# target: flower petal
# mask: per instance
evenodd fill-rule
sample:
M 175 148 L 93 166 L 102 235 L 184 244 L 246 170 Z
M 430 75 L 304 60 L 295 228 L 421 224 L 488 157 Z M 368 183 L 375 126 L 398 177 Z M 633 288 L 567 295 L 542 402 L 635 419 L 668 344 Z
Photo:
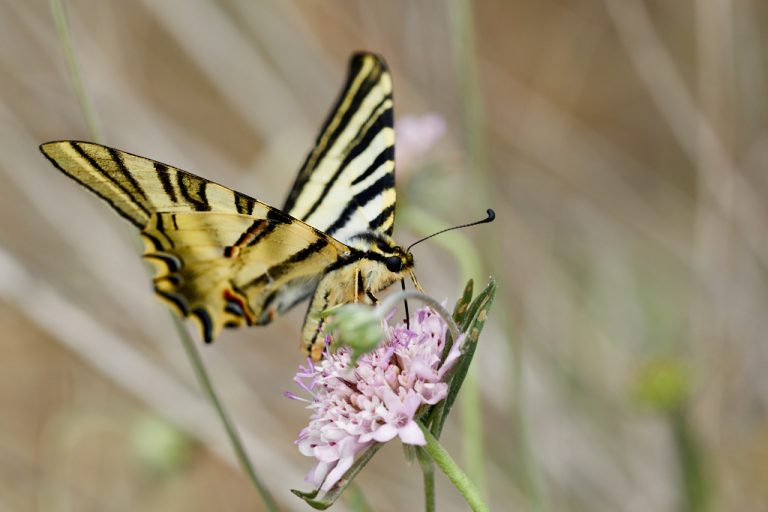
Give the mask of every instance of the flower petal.
M 421 446 L 426 445 L 426 440 L 423 433 L 415 421 L 410 421 L 407 425 L 399 430 L 398 434 L 402 442 L 406 444 L 417 445 Z
M 320 489 L 325 492 L 329 491 L 338 481 L 351 466 L 354 460 L 353 456 L 341 458 L 331 472 L 327 476 Z
M 305 479 L 306 482 L 312 484 L 316 489 L 322 484 L 331 468 L 336 464 L 332 463 L 320 462 L 318 461 L 309 472 L 306 476 Z
M 398 435 L 398 431 L 396 427 L 390 424 L 384 424 L 375 431 L 372 436 L 375 441 L 382 443 L 386 442 L 392 439 Z

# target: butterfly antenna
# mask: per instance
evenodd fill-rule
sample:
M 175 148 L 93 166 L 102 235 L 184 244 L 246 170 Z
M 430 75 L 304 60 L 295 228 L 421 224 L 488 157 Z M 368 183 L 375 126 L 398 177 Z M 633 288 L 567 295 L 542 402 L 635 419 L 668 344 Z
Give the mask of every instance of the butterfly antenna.
M 411 248 L 417 244 L 422 242 L 437 235 L 453 230 L 477 225 L 485 223 L 491 223 L 495 218 L 495 214 L 494 210 L 489 208 L 487 211 L 487 217 L 481 220 L 461 225 L 451 227 L 444 229 L 432 234 L 425 237 L 411 244 L 406 250 L 406 252 L 409 252 Z M 403 285 L 404 288 L 404 282 Z

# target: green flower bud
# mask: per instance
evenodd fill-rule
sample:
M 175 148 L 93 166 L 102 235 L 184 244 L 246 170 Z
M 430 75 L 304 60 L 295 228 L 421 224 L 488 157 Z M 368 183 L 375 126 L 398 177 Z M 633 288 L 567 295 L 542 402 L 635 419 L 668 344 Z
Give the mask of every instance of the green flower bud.
M 688 372 L 683 361 L 679 359 L 670 357 L 658 357 L 644 364 L 636 375 L 634 389 L 634 394 L 637 401 L 644 405 L 657 410 L 671 411 L 680 407 L 688 397 L 690 393 L 690 382 Z
M 334 346 L 343 345 L 350 347 L 353 361 L 363 354 L 374 350 L 384 338 L 384 333 L 381 323 L 381 319 L 374 307 L 359 304 L 348 304 L 336 309 L 333 314 L 333 318 L 329 324 L 328 330 L 335 333 Z
M 132 438 L 134 449 L 142 463 L 150 470 L 159 473 L 171 473 L 180 469 L 187 461 L 191 451 L 192 443 L 189 437 L 182 431 L 159 416 L 151 415 L 144 415 L 134 425 L 132 431 Z

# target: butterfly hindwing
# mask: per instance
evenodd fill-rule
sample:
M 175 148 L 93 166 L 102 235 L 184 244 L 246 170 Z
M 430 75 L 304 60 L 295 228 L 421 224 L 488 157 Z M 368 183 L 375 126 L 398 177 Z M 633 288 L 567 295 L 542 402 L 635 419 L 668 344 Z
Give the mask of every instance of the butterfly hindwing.
M 212 341 L 224 326 L 247 324 L 264 324 L 294 304 L 278 299 L 277 291 L 289 283 L 316 283 L 325 268 L 347 250 L 346 246 L 306 224 L 278 210 L 245 195 L 194 175 L 158 162 L 93 143 L 64 141 L 42 144 L 41 151 L 63 172 L 94 192 L 140 229 L 145 243 L 144 258 L 154 264 L 156 272 L 154 283 L 157 294 L 183 315 L 196 319 L 206 341 Z

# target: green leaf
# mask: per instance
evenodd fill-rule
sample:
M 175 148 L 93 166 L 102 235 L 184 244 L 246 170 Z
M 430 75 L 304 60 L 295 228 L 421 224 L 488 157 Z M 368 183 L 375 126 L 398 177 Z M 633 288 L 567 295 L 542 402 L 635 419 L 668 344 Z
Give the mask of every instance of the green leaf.
M 476 298 L 469 307 L 462 330 L 465 335 L 462 351 L 463 355 L 452 372 L 453 376 L 450 381 L 447 397 L 431 414 L 431 431 L 438 439 L 448 415 L 454 403 L 468 371 L 482 330 L 495 297 L 497 285 L 492 278 L 486 287 Z
M 310 492 L 305 492 L 293 489 L 291 489 L 291 492 L 305 501 L 310 506 L 318 510 L 324 510 L 334 504 L 344 491 L 350 484 L 354 478 L 370 460 L 373 456 L 383 445 L 382 443 L 375 443 L 364 451 L 342 477 L 333 489 L 317 498 L 320 492 L 318 488 Z
M 473 281 L 471 278 L 466 285 L 463 293 L 455 305 L 453 315 L 454 320 L 459 327 L 462 323 L 461 320 L 466 316 L 473 294 Z M 446 339 L 441 356 L 441 364 L 446 360 L 454 341 L 449 331 L 446 334 Z
M 453 313 L 453 317 L 457 325 L 461 325 L 467 313 L 473 294 L 473 281 L 471 278 L 466 285 L 463 293 L 455 305 Z

